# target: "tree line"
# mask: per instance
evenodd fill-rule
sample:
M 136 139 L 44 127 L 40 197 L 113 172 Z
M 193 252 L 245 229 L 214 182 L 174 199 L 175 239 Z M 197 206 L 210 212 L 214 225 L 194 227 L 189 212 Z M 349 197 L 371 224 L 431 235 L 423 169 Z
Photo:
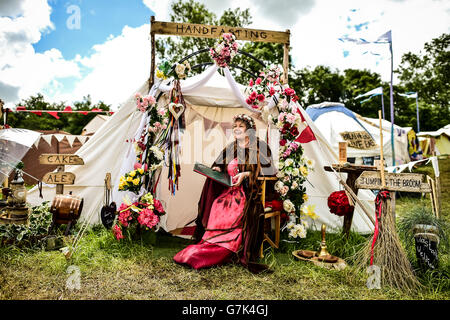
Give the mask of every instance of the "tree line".
M 399 83 L 394 86 L 394 119 L 396 124 L 403 127 L 412 127 L 417 132 L 416 107 L 415 100 L 398 95 L 413 91 L 419 93 L 420 131 L 436 130 L 450 123 L 450 34 L 444 34 L 424 45 L 424 50 L 419 53 L 408 53 L 403 55 L 400 65 L 394 72 L 398 75 Z M 303 108 L 313 104 L 324 102 L 340 102 L 353 111 L 365 117 L 377 118 L 381 103 L 381 96 L 374 97 L 368 101 L 361 104 L 355 97 L 382 85 L 384 93 L 389 93 L 389 83 L 382 81 L 380 75 L 367 70 L 353 69 L 338 70 L 325 66 L 310 68 L 295 69 L 289 55 L 289 86 L 296 90 Z M 253 23 L 249 9 L 226 9 L 219 18 L 204 5 L 193 0 L 185 1 L 179 0 L 172 3 L 170 18 L 171 22 L 180 22 L 237 27 L 246 27 Z M 36 122 L 36 115 L 25 113 L 12 113 L 9 118 L 9 124 L 13 127 L 20 127 L 35 130 L 49 130 L 57 128 L 78 135 L 84 127 L 96 114 L 81 115 L 79 114 L 63 115 L 58 120 L 45 113 Z M 190 37 L 168 37 L 156 40 L 156 49 L 158 60 L 173 63 L 196 51 L 214 46 L 216 40 Z M 242 50 L 250 53 L 267 65 L 274 64 L 282 65 L 283 57 L 283 48 L 281 44 L 245 42 L 241 47 Z M 19 104 L 30 110 L 64 110 L 64 103 L 49 103 L 45 101 L 43 95 L 39 94 L 23 101 Z M 261 67 L 257 62 L 237 54 L 232 63 L 238 65 L 257 74 Z M 212 61 L 208 51 L 188 59 L 192 66 Z M 74 104 L 73 110 L 89 110 L 94 108 L 89 96 Z M 232 70 L 237 81 L 246 85 L 252 76 L 238 69 Z M 385 94 L 384 99 L 386 120 L 390 121 L 389 104 L 389 94 Z M 110 111 L 110 106 L 102 102 L 94 107 Z M 205 68 L 198 68 L 196 72 L 200 72 Z

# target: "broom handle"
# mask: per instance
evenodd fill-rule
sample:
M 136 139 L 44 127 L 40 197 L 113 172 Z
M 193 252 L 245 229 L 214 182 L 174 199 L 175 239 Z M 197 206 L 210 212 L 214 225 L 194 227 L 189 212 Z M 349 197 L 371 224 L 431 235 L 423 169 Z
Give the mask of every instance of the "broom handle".
M 386 185 L 385 183 L 384 166 L 384 162 L 383 145 L 383 141 L 382 118 L 381 111 L 380 109 L 378 115 L 379 113 L 380 131 L 380 168 L 382 185 L 382 189 L 385 189 Z

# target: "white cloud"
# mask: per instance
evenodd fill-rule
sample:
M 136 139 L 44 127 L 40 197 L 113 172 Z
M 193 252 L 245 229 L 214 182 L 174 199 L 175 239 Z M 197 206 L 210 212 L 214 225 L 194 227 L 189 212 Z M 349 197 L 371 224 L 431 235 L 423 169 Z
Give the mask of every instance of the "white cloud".
M 27 0 L 20 2 L 20 6 L 7 6 L 3 3 L 2 12 L 15 12 L 15 17 L 0 16 L 0 81 L 2 85 L 1 96 L 5 101 L 7 107 L 12 107 L 19 99 L 26 98 L 40 91 L 52 82 L 56 78 L 61 78 L 73 76 L 79 76 L 79 69 L 76 63 L 65 60 L 58 49 L 53 49 L 40 53 L 36 53 L 32 45 L 40 40 L 42 33 L 55 28 L 50 20 L 51 7 L 43 0 Z
M 82 79 L 77 83 L 73 92 L 67 95 L 59 95 L 59 100 L 81 100 L 83 96 L 90 94 L 93 102 L 101 100 L 116 107 L 130 96 L 142 83 L 148 79 L 150 72 L 150 45 L 149 34 L 150 26 L 147 24 L 136 28 L 125 26 L 122 31 L 121 35 L 115 37 L 111 37 L 104 43 L 93 46 L 94 53 L 89 56 L 83 57 L 77 56 L 75 59 L 82 67 L 89 68 L 90 72 Z

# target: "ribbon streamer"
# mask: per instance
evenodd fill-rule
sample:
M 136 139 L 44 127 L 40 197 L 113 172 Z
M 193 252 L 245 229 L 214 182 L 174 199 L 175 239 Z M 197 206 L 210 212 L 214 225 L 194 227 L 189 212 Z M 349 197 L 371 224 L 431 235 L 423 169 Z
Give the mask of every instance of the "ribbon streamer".
M 375 200 L 376 209 L 375 216 L 375 224 L 374 235 L 371 247 L 371 252 L 370 265 L 373 265 L 374 253 L 374 247 L 378 236 L 379 230 L 379 219 L 381 219 L 382 207 L 384 202 L 388 199 L 390 199 L 390 195 L 389 191 L 380 191 L 377 195 L 376 199 Z

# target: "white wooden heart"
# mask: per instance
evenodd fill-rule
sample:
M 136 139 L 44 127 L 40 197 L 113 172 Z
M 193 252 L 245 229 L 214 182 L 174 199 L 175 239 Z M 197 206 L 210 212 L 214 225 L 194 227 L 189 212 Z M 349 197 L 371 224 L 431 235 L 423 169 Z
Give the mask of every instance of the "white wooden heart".
M 172 103 L 170 103 L 168 107 L 169 112 L 171 113 L 176 120 L 182 115 L 185 110 L 185 109 L 184 105 L 180 104 Z

